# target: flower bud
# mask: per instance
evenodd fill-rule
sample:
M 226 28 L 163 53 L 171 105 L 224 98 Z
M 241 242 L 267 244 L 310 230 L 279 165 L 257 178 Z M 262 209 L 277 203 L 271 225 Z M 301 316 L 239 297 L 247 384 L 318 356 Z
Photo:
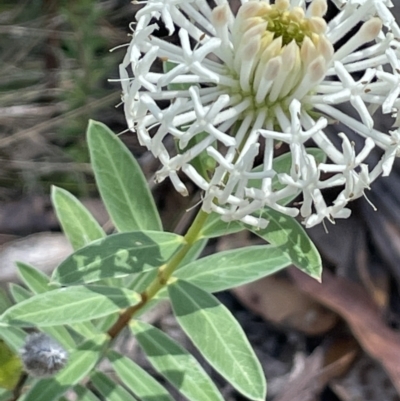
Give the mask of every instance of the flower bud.
M 43 333 L 35 333 L 27 336 L 25 344 L 20 351 L 20 355 L 26 372 L 35 377 L 39 377 L 39 378 L 52 376 L 58 373 L 67 363 L 68 355 L 61 345 L 49 336 Z

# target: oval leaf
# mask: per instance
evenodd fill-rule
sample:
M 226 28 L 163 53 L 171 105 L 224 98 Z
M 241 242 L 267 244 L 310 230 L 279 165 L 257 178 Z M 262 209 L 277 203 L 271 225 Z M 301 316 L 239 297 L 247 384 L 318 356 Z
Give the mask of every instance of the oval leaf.
M 320 280 L 322 272 L 322 265 L 321 258 L 317 249 L 302 226 L 293 218 L 268 208 L 261 215 L 270 222 L 265 229 L 250 229 L 255 234 L 261 237 L 270 243 L 280 248 L 290 259 L 295 266 L 315 279 Z
M 9 290 L 16 304 L 23 301 L 31 297 L 32 293 L 21 286 L 17 284 L 11 283 L 9 285 Z
M 128 289 L 96 286 L 74 286 L 55 290 L 35 296 L 15 305 L 7 310 L 0 318 L 0 322 L 26 327 L 33 326 L 51 326 L 74 323 L 102 317 L 136 304 L 140 301 L 140 295 Z
M 66 190 L 53 186 L 51 195 L 53 206 L 56 212 L 59 221 L 65 234 L 70 242 L 74 250 L 79 249 L 98 239 L 105 237 L 105 233 L 104 231 L 93 216 L 79 200 Z
M 161 331 L 143 322 L 137 321 L 133 321 L 130 326 L 139 344 L 146 354 L 147 357 L 155 369 L 161 374 L 188 399 L 192 401 L 223 401 L 222 397 L 215 385 L 194 357 L 183 348 Z
M 53 290 L 59 286 L 49 283 L 50 280 L 48 276 L 31 266 L 23 263 L 17 262 L 17 266 L 20 274 L 23 278 L 27 286 L 31 289 L 33 293 L 38 294 Z M 64 346 L 73 347 L 75 344 L 68 330 L 64 326 L 54 327 L 49 327 L 43 328 L 43 331 L 48 334 Z M 29 298 L 32 296 L 29 292 L 24 292 L 22 287 L 17 294 L 17 298 L 20 297 L 20 302 Z
M 173 401 L 173 399 L 165 389 L 163 386 L 162 386 L 148 373 L 130 359 L 121 355 L 114 351 L 108 353 L 108 357 L 119 379 L 142 401 Z
M 207 361 L 237 390 L 245 396 L 252 400 L 259 401 L 265 400 L 266 394 L 266 382 L 262 368 L 241 327 L 226 307 L 219 302 L 215 297 L 190 283 L 181 280 L 177 280 L 168 285 L 168 290 L 174 313 L 180 325 Z
M 138 163 L 124 144 L 108 127 L 101 123 L 91 120 L 88 126 L 87 137 L 91 161 L 99 191 L 112 220 L 119 231 L 150 230 L 162 231 L 162 224 L 152 196 L 145 178 Z
M 169 258 L 183 242 L 183 238 L 175 234 L 152 231 L 136 231 L 136 232 L 117 234 L 98 240 L 83 248 L 77 251 L 60 264 L 53 274 L 52 280 L 64 285 L 68 285 L 80 283 L 88 283 L 111 277 L 123 277 L 133 273 L 138 273 L 151 270 L 160 266 Z
M 16 262 L 20 276 L 26 285 L 32 292 L 37 293 L 42 293 L 57 288 L 54 284 L 49 284 L 50 278 L 42 272 L 27 264 L 20 262 Z
M 254 281 L 266 276 L 274 273 L 291 264 L 291 259 L 279 248 L 269 245 L 262 245 L 260 246 L 254 246 L 222 252 L 199 259 L 181 268 L 174 273 L 174 276 L 187 281 L 208 292 L 218 292 Z
M 94 372 L 91 376 L 91 381 L 94 386 L 97 390 L 104 398 L 105 400 L 110 401 L 136 401 L 136 399 L 131 395 L 120 385 L 119 385 L 103 373 L 99 372 Z

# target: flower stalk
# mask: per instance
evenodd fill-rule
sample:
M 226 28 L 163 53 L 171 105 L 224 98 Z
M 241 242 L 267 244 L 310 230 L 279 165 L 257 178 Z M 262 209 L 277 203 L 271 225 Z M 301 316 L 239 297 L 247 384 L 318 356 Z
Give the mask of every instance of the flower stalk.
M 191 248 L 201 237 L 201 231 L 208 217 L 207 213 L 200 209 L 184 237 L 184 243 L 170 259 L 169 261 L 158 268 L 157 274 L 153 281 L 150 283 L 145 291 L 141 293 L 141 300 L 138 304 L 124 310 L 120 315 L 118 319 L 108 331 L 109 338 L 114 339 L 129 322 L 134 315 L 142 309 L 149 301 L 153 299 L 160 290 L 166 286 L 173 273 L 178 267 Z

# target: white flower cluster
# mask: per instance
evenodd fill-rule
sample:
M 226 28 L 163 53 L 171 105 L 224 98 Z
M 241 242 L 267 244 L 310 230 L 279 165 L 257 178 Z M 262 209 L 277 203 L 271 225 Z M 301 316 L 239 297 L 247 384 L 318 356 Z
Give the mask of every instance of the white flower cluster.
M 140 143 L 148 148 L 163 164 L 157 175 L 158 182 L 170 178 L 177 191 L 186 196 L 187 190 L 177 173 L 182 170 L 204 192 L 202 207 L 207 212 L 216 211 L 226 221 L 237 220 L 263 228 L 268 223 L 258 216 L 259 210 L 266 206 L 291 216 L 301 215 L 307 228 L 319 223 L 324 219 L 346 218 L 351 214 L 346 203 L 360 196 L 380 174 L 389 175 L 395 157 L 400 154 L 399 108 L 400 104 L 400 29 L 389 9 L 393 6 L 390 0 L 269 0 L 242 1 L 237 13 L 232 11 L 228 0 L 216 0 L 214 5 L 206 0 L 147 0 L 137 14 L 131 42 L 120 68 L 124 107 L 129 129 L 137 133 Z M 325 133 L 327 125 L 338 121 L 359 135 L 364 144 L 357 155 L 354 145 L 343 132 L 339 134 L 342 144 L 338 149 Z M 278 173 L 273 169 L 274 149 L 281 142 L 289 145 L 292 163 L 289 174 Z M 395 122 L 393 131 L 381 132 L 376 125 L 378 113 L 389 114 Z M 207 177 L 193 162 L 201 154 L 211 159 L 215 166 Z M 307 150 L 305 142 L 318 146 L 326 155 L 331 163 L 319 163 Z M 334 203 L 327 205 L 321 190 L 328 187 L 340 187 L 341 191 Z M 383 157 L 371 167 L 365 160 L 376 145 L 383 150 Z M 283 206 L 283 200 L 302 192 L 303 200 L 300 208 Z M 171 40 L 171 36 L 161 39 L 156 36 L 160 21 L 171 35 L 177 33 L 177 40 Z M 337 10 L 330 22 L 324 19 L 329 2 Z M 255 170 L 255 158 L 263 153 L 263 168 Z M 175 138 L 176 148 L 172 147 L 170 138 Z

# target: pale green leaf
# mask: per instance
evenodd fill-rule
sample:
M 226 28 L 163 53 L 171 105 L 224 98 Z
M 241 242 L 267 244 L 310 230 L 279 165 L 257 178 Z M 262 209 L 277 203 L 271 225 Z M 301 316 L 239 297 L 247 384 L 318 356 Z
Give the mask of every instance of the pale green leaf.
M 104 124 L 90 120 L 87 132 L 87 137 L 91 160 L 99 191 L 112 220 L 119 231 L 151 230 L 162 231 L 161 221 L 148 185 L 138 163 L 120 139 Z
M 9 290 L 15 302 L 18 303 L 23 301 L 31 297 L 32 293 L 21 286 L 17 284 L 13 283 L 9 283 Z
M 17 263 L 20 274 L 31 290 L 36 294 L 47 292 L 58 288 L 53 284 L 49 284 L 49 277 L 33 267 L 23 263 Z M 64 326 L 42 328 L 44 332 L 52 337 L 65 347 L 70 348 L 74 348 L 75 343 L 68 331 Z M 13 288 L 16 298 L 21 302 L 33 296 L 22 287 L 17 288 L 14 284 Z
M 208 292 L 218 292 L 254 281 L 266 276 L 274 273 L 291 264 L 291 259 L 279 248 L 269 245 L 262 245 L 260 246 L 254 246 L 221 252 L 199 259 L 181 268 L 174 273 L 174 276 L 187 281 Z
M 140 293 L 144 291 L 147 287 L 155 278 L 157 274 L 158 270 L 153 269 L 152 271 L 138 274 L 134 277 L 132 281 L 128 287 Z M 196 241 L 185 256 L 180 263 L 178 267 L 183 266 L 194 260 L 196 260 L 203 250 L 208 241 L 207 237 L 197 241 Z M 157 298 L 164 297 L 166 296 L 166 288 L 157 293 Z
M 269 223 L 265 229 L 251 229 L 252 232 L 261 237 L 273 245 L 278 247 L 290 258 L 291 262 L 301 270 L 318 280 L 320 279 L 322 271 L 322 262 L 318 251 L 302 226 L 293 218 L 273 210 L 269 209 L 264 211 L 262 215 Z
M 25 342 L 26 333 L 24 331 L 17 327 L 9 326 L 11 327 L 6 327 L 0 326 L 0 338 L 4 340 L 10 347 L 14 352 L 19 352 L 19 351 L 24 344 Z
M 221 215 L 216 213 L 212 212 L 208 217 L 204 225 L 201 230 L 201 236 L 205 238 L 213 238 L 235 233 L 241 231 L 245 228 L 240 222 L 234 221 L 228 223 L 221 220 Z
M 96 396 L 89 390 L 83 386 L 78 384 L 74 388 L 74 390 L 78 397 L 77 401 L 100 401 L 98 397 Z
M 87 245 L 93 241 L 101 238 L 105 236 L 105 232 L 101 227 L 96 220 L 83 204 L 74 196 L 64 189 L 53 186 L 51 195 L 53 206 L 56 212 L 59 221 L 63 229 L 64 234 L 66 235 L 72 246 L 76 250 L 81 248 Z
M 208 238 L 203 238 L 199 240 L 198 240 L 193 244 L 188 252 L 185 256 L 180 263 L 178 268 L 187 264 L 197 259 L 203 251 L 208 242 Z
M 96 336 L 101 333 L 100 332 L 98 328 L 90 321 L 86 321 L 84 322 L 80 322 L 74 323 L 71 327 L 75 332 L 79 334 L 84 338 L 90 338 L 94 336 Z
M 70 388 L 82 380 L 85 376 L 89 374 L 99 360 L 109 340 L 106 335 L 102 334 L 89 340 L 83 343 L 75 350 L 70 354 L 67 366 L 54 377 L 39 380 L 34 384 L 28 392 L 24 401 L 36 401 L 40 400 L 47 401 L 53 401 L 62 395 Z
M 142 293 L 154 279 L 157 275 L 158 271 L 158 269 L 152 269 L 154 270 L 144 272 L 139 274 L 135 275 L 132 282 L 129 284 L 129 288 L 130 288 L 140 293 Z
M 175 280 L 167 286 L 174 313 L 180 325 L 207 361 L 237 390 L 249 399 L 257 401 L 265 400 L 266 394 L 266 381 L 262 368 L 243 331 L 239 324 L 228 309 L 217 300 L 214 296 L 191 284 L 182 280 Z
M 68 285 L 80 283 L 88 283 L 111 277 L 123 277 L 133 273 L 138 273 L 151 270 L 160 266 L 165 263 L 183 242 L 183 237 L 171 233 L 152 231 L 135 231 L 137 232 L 124 233 L 112 235 L 94 242 L 71 255 L 59 265 L 53 274 L 52 280 L 63 285 Z
M 72 349 L 76 346 L 75 342 L 68 331 L 64 326 L 51 326 L 47 327 L 42 327 L 41 330 L 57 341 L 66 349 Z
M 119 379 L 142 401 L 173 401 L 173 399 L 169 393 L 153 377 L 130 359 L 127 357 L 121 355 L 114 351 L 108 353 L 108 357 Z
M 120 385 L 115 382 L 103 373 L 96 371 L 91 376 L 91 381 L 94 386 L 97 390 L 104 398 L 105 400 L 110 401 L 135 401 L 136 399 L 130 394 Z
M 222 397 L 215 385 L 194 357 L 183 348 L 161 331 L 143 322 L 137 321 L 133 321 L 130 326 L 139 344 L 146 354 L 147 357 L 155 369 L 161 374 L 188 399 L 192 401 L 223 401 Z
M 96 325 L 95 327 L 98 332 L 107 332 L 118 319 L 119 315 L 119 313 L 115 313 L 102 318 L 95 321 Z
M 137 293 L 127 289 L 96 286 L 73 286 L 52 291 L 34 296 L 22 302 L 15 305 L 6 311 L 0 318 L 0 322 L 27 327 L 32 326 L 54 326 L 64 324 L 70 324 L 106 316 L 112 313 L 136 304 L 140 301 L 140 297 Z
M 9 401 L 13 399 L 13 393 L 10 391 L 5 389 L 1 389 L 0 387 L 0 401 Z
M 41 293 L 57 288 L 56 284 L 49 284 L 49 277 L 37 269 L 27 264 L 20 262 L 16 262 L 20 276 L 28 288 L 33 292 L 37 294 Z

